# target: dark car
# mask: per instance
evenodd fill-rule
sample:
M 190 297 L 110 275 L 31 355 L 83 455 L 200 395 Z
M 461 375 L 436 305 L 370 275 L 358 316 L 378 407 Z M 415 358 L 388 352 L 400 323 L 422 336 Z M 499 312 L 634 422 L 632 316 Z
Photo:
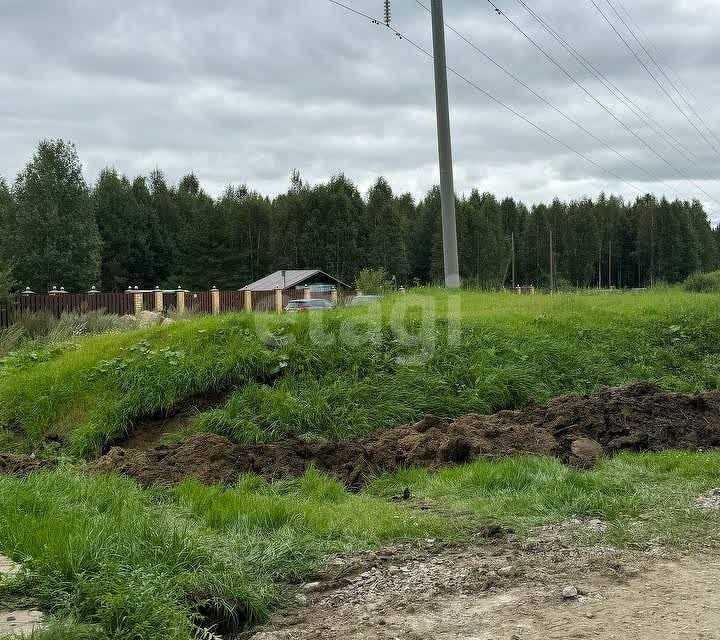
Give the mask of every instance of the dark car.
M 313 298 L 309 299 L 305 299 L 291 300 L 285 308 L 285 311 L 290 313 L 301 312 L 320 311 L 332 309 L 333 305 L 328 300 L 320 298 Z

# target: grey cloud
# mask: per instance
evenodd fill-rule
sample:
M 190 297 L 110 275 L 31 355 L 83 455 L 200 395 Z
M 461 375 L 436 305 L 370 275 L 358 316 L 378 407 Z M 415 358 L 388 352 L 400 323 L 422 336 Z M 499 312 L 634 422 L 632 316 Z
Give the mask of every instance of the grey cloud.
M 0 174 L 12 180 L 42 137 L 62 137 L 76 141 L 90 182 L 106 164 L 133 175 L 161 167 L 172 181 L 193 170 L 212 193 L 220 193 L 226 184 L 244 182 L 271 195 L 286 189 L 290 171 L 297 167 L 307 180 L 324 180 L 341 170 L 366 189 L 379 173 L 388 176 L 397 191 L 408 190 L 420 198 L 437 179 L 433 84 L 431 61 L 392 34 L 323 0 L 163 1 L 130 0 L 112 6 L 87 0 L 0 2 L 0 136 Z M 513 82 L 451 33 L 447 35 L 449 64 L 572 147 L 643 190 L 700 197 L 713 213 L 720 209 L 628 133 L 481 0 L 445 0 L 447 21 L 598 137 L 651 174 L 653 179 L 579 130 Z M 464 193 L 475 187 L 532 201 L 593 195 L 602 190 L 633 197 L 637 192 L 547 138 L 453 76 L 450 81 L 457 190 Z M 497 0 L 500 7 L 664 157 L 720 201 L 720 156 L 709 148 L 648 77 L 588 1 L 527 0 L 609 78 L 691 150 L 701 168 L 687 161 L 608 93 L 587 70 L 569 57 L 513 0 Z M 656 46 L 658 59 L 679 75 L 692 92 L 697 109 L 714 129 L 720 117 L 720 84 L 712 81 L 720 62 L 719 17 L 712 1 L 622 0 Z M 424 48 L 431 48 L 429 15 L 413 0 L 392 0 L 394 24 Z M 348 5 L 379 16 L 382 0 L 346 0 Z

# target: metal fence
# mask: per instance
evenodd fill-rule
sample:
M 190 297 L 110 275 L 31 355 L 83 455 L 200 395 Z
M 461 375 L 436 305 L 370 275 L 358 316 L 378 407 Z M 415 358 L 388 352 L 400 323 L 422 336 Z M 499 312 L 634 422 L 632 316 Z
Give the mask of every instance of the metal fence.
M 212 314 L 212 308 L 211 293 L 208 291 L 192 291 L 185 294 L 185 304 L 188 311 L 199 314 Z
M 63 314 L 72 313 L 103 312 L 109 314 L 126 315 L 134 313 L 134 305 L 133 296 L 125 293 L 109 293 L 75 294 L 65 293 L 52 295 L 32 294 L 24 294 L 13 297 L 8 303 L 0 306 L 0 328 L 5 328 L 15 323 L 22 317 L 37 314 L 48 314 L 59 319 Z
M 8 327 L 24 316 L 43 313 L 58 318 L 67 313 L 86 313 L 92 311 L 100 311 L 110 314 L 125 315 L 134 313 L 133 296 L 122 293 L 68 294 L 70 293 L 51 295 L 20 295 L 13 298 L 4 305 L 0 306 L 0 327 Z
M 57 318 L 67 313 L 84 313 L 92 311 L 101 311 L 108 314 L 131 315 L 136 312 L 135 296 L 141 296 L 143 310 L 156 311 L 156 295 L 159 291 L 145 291 L 73 294 L 72 293 L 40 294 L 22 293 L 12 297 L 6 304 L 0 303 L 0 329 L 9 327 L 25 316 L 36 314 L 49 314 Z M 186 291 L 184 294 L 186 311 L 197 314 L 213 314 L 213 293 L 209 291 Z M 218 312 L 237 312 L 245 309 L 245 291 L 218 291 L 219 305 Z M 275 312 L 275 291 L 253 291 L 251 298 L 251 309 L 256 312 Z M 175 312 L 178 307 L 178 293 L 174 291 L 162 291 L 163 313 Z M 290 300 L 303 298 L 303 289 L 283 290 L 283 309 Z M 313 297 L 331 298 L 331 292 L 313 292 Z M 340 292 L 339 302 L 343 302 L 344 294 Z
M 243 310 L 243 291 L 219 291 L 220 305 L 220 312 L 240 311 Z
M 256 312 L 269 312 L 275 310 L 275 291 L 252 291 L 252 310 Z
M 155 291 L 146 291 L 142 293 L 143 303 L 143 309 L 155 311 Z

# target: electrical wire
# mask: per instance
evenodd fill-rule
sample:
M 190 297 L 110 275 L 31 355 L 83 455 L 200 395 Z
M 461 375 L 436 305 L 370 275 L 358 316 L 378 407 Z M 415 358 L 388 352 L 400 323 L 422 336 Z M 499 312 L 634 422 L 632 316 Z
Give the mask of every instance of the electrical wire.
M 643 30 L 634 19 L 627 9 L 620 0 L 616 0 L 616 3 L 621 9 L 627 18 L 633 25 L 637 31 L 639 31 L 647 43 L 655 52 L 659 57 L 659 52 L 657 48 Z M 674 76 L 675 82 L 681 86 L 687 95 L 688 94 L 696 102 L 698 102 L 697 98 L 679 76 L 668 67 L 668 71 Z
M 486 52 L 481 49 L 451 25 L 445 22 L 444 26 L 464 42 L 514 81 L 520 85 L 538 99 L 604 147 L 612 152 L 647 176 L 653 181 L 663 185 L 672 191 L 677 190 L 666 183 L 661 179 L 647 170 L 600 138 L 579 122 L 567 114 L 554 104 L 501 64 Z M 414 1 L 427 12 L 431 13 L 430 9 L 420 0 Z
M 661 90 L 675 107 L 710 147 L 716 153 L 720 156 L 720 151 L 697 126 L 659 80 L 657 77 L 618 30 L 595 0 L 590 1 L 613 31 L 624 44 L 643 68 L 651 77 Z M 606 0 L 611 8 L 614 7 Z
M 689 149 L 661 125 L 656 121 L 582 54 L 564 37 L 545 20 L 537 11 L 533 9 L 523 0 L 516 0 L 529 15 L 535 20 L 592 75 L 618 100 L 624 103 L 627 108 L 644 124 L 648 126 L 675 150 L 682 155 L 690 162 L 709 173 L 705 168 L 697 164 L 697 160 Z
M 620 125 L 625 129 L 647 148 L 664 163 L 670 167 L 673 171 L 679 174 L 690 184 L 696 189 L 720 206 L 720 201 L 706 191 L 689 177 L 683 170 L 675 166 L 661 154 L 641 136 L 622 120 L 579 81 L 561 64 L 554 58 L 513 20 L 505 12 L 501 10 L 493 0 L 486 0 L 492 6 L 496 13 L 502 17 L 508 22 L 551 62 L 556 67 Z M 590 0 L 593 4 L 594 0 Z
M 447 65 L 446 70 L 467 84 L 541 133 L 577 156 L 624 184 L 634 189 L 639 193 L 643 193 L 642 189 L 601 165 L 548 131 L 512 107 L 481 87 L 476 83 L 451 67 Z M 388 28 L 397 36 L 402 39 L 429 58 L 434 60 L 434 55 L 429 51 L 390 25 Z M 337 0 L 328 0 L 332 3 L 366 19 L 377 26 L 386 27 L 383 21 L 347 6 Z
M 701 116 L 678 88 L 676 84 L 668 75 L 665 69 L 649 51 L 636 34 L 618 12 L 615 6 L 608 0 L 608 4 L 619 19 L 648 57 L 658 69 L 668 83 L 708 132 L 712 136 L 720 143 L 720 139 Z M 616 0 L 616 3 L 630 20 L 652 48 L 657 52 L 657 50 L 652 44 L 648 37 L 632 18 L 627 10 L 619 0 Z M 679 81 L 678 84 L 683 84 Z M 685 87 L 686 92 L 688 87 Z

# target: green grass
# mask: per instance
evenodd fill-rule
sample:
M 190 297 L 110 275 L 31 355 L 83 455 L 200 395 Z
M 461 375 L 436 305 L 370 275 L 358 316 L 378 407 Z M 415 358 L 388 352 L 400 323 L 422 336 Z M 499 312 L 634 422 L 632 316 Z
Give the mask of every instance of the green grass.
M 492 411 L 571 392 L 589 392 L 601 386 L 649 379 L 675 391 L 717 388 L 720 377 L 720 318 L 716 298 L 670 288 L 639 294 L 577 294 L 522 296 L 503 294 L 425 290 L 416 295 L 395 296 L 373 307 L 343 309 L 329 313 L 283 316 L 238 314 L 190 320 L 147 330 L 91 337 L 16 351 L 0 362 L 0 428 L 24 431 L 28 448 L 36 447 L 47 435 L 60 435 L 73 453 L 90 456 L 131 428 L 139 419 L 165 412 L 198 394 L 236 388 L 225 406 L 200 415 L 192 428 L 219 432 L 237 441 L 269 440 L 288 434 L 342 438 L 409 421 L 427 412 L 448 415 Z
M 239 314 L 223 318 L 206 318 L 138 331 L 96 336 L 17 352 L 6 358 L 0 369 L 0 423 L 22 428 L 32 444 L 49 435 L 67 437 L 72 453 L 94 454 L 109 441 L 123 434 L 136 419 L 169 410 L 178 403 L 197 394 L 214 391 L 253 380 L 270 378 L 280 370 L 280 356 L 266 348 L 255 331 L 252 319 Z
M 603 460 L 591 471 L 578 471 L 565 466 L 556 459 L 532 457 L 511 458 L 498 461 L 481 461 L 432 473 L 424 469 L 410 469 L 377 478 L 367 489 L 368 494 L 383 497 L 398 495 L 407 486 L 416 498 L 427 500 L 525 531 L 542 524 L 567 521 L 574 518 L 601 519 L 610 526 L 605 540 L 620 545 L 645 545 L 650 542 L 676 546 L 704 543 L 715 545 L 719 543 L 720 512 L 703 512 L 693 507 L 695 497 L 720 486 L 720 451 L 701 453 L 669 451 L 655 454 L 624 454 Z
M 237 314 L 189 320 L 146 330 L 25 344 L 0 360 L 0 449 L 42 449 L 50 435 L 60 436 L 62 453 L 92 456 L 143 418 L 165 412 L 198 395 L 234 389 L 225 406 L 200 414 L 191 428 L 217 431 L 237 441 L 266 441 L 286 434 L 341 438 L 412 420 L 427 412 L 447 415 L 492 411 L 571 392 L 589 392 L 601 386 L 648 379 L 674 390 L 695 391 L 720 387 L 720 317 L 716 297 L 670 288 L 637 294 L 577 294 L 524 297 L 506 294 L 428 290 L 388 299 L 382 305 L 295 316 Z M 720 485 L 720 453 L 669 453 L 621 456 L 605 460 L 590 472 L 575 471 L 547 458 L 523 458 L 477 463 L 433 472 L 412 469 L 376 478 L 363 494 L 353 494 L 312 470 L 300 479 L 270 484 L 250 475 L 228 489 L 187 482 L 173 489 L 141 490 L 133 481 L 112 476 L 84 477 L 72 464 L 24 479 L 0 476 L 0 551 L 25 566 L 21 577 L 0 584 L 0 603 L 26 596 L 52 614 L 52 626 L 36 636 L 39 640 L 87 638 L 142 640 L 194 638 L 205 611 L 225 623 L 262 620 L 287 601 L 290 584 L 306 577 L 333 554 L 429 537 L 445 540 L 466 540 L 486 521 L 501 522 L 523 533 L 538 525 L 580 518 L 600 518 L 610 525 L 601 540 L 619 545 L 718 545 L 720 513 L 698 511 L 691 506 L 696 496 Z M 387 501 L 408 486 L 416 498 L 439 505 L 437 515 Z
M 720 293 L 720 271 L 712 271 L 714 272 L 700 273 L 696 273 L 689 276 L 683 283 L 683 288 L 688 291 L 704 293 Z
M 332 553 L 365 548 L 393 541 L 426 537 L 459 537 L 459 526 L 428 515 L 404 511 L 374 497 L 349 495 L 339 484 L 312 471 L 299 480 L 269 485 L 256 477 L 247 477 L 231 490 L 188 482 L 172 490 L 144 492 L 132 481 L 115 477 L 86 478 L 70 468 L 54 472 L 34 475 L 26 480 L 0 476 L 0 551 L 24 565 L 25 575 L 0 589 L 0 596 L 19 592 L 32 597 L 61 621 L 68 618 L 103 631 L 95 638 L 187 640 L 202 622 L 196 614 L 201 604 L 244 622 L 262 621 L 286 597 L 279 585 L 306 574 Z
M 602 461 L 594 471 L 576 472 L 551 459 L 528 457 L 475 463 L 434 472 L 413 469 L 378 478 L 360 495 L 349 494 L 336 482 L 310 469 L 303 478 L 270 485 L 255 476 L 244 476 L 234 488 L 207 487 L 191 480 L 173 489 L 143 491 L 130 480 L 110 476 L 87 478 L 71 468 L 34 475 L 26 480 L 0 476 L 0 551 L 23 564 L 26 573 L 0 587 L 0 602 L 18 592 L 35 600 L 52 615 L 55 626 L 38 637 L 43 640 L 90 637 L 125 640 L 189 640 L 205 622 L 198 614 L 201 605 L 225 624 L 262 620 L 287 601 L 291 584 L 309 576 L 324 560 L 334 554 L 418 539 L 467 540 L 487 521 L 515 527 L 522 536 L 534 526 L 580 518 L 600 518 L 610 526 L 605 534 L 586 535 L 584 541 L 621 545 L 667 544 L 679 548 L 717 546 L 720 542 L 720 512 L 704 512 L 692 507 L 696 497 L 720 485 L 720 453 L 667 452 L 658 454 L 628 454 Z M 442 507 L 442 516 L 387 501 L 408 486 L 415 497 Z
M 448 324 L 448 300 L 440 292 L 426 291 L 423 299 L 437 307 L 424 343 L 413 338 L 421 324 L 408 312 L 411 335 L 399 333 L 391 315 L 398 298 L 388 301 L 379 330 L 358 347 L 340 338 L 364 320 L 355 310 L 322 317 L 328 347 L 318 349 L 295 326 L 284 329 L 297 341 L 286 350 L 288 363 L 284 376 L 273 385 L 249 384 L 236 392 L 224 407 L 204 413 L 196 419 L 195 429 L 215 431 L 241 442 L 280 437 L 289 433 L 303 436 L 344 438 L 413 420 L 426 413 L 452 416 L 470 412 L 489 412 L 572 392 L 590 392 L 603 385 L 615 385 L 637 380 L 652 380 L 669 389 L 687 391 L 717 388 L 720 380 L 720 343 L 713 337 L 720 328 L 717 300 L 670 289 L 657 293 L 605 295 L 587 294 L 524 297 L 501 294 L 462 293 L 450 297 L 450 306 L 459 301 L 458 326 Z

